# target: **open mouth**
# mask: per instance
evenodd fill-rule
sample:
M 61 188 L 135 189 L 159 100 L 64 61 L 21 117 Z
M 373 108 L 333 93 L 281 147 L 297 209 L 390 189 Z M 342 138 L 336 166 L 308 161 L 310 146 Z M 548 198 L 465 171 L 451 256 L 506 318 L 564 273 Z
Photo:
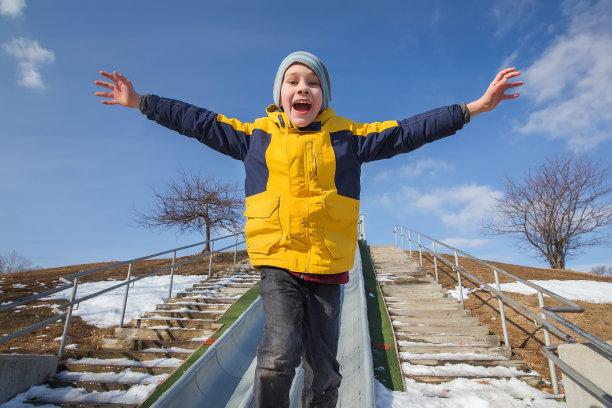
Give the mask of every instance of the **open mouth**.
M 295 112 L 302 113 L 306 113 L 310 111 L 311 107 L 311 103 L 307 101 L 298 101 L 293 104 L 293 108 Z

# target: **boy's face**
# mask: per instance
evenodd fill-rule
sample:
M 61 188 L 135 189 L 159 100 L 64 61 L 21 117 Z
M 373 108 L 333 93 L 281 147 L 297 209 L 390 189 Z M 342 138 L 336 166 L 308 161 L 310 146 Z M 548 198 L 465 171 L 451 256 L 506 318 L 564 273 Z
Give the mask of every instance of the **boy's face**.
M 281 106 L 291 122 L 298 127 L 305 127 L 314 121 L 321 109 L 322 103 L 322 89 L 318 77 L 311 69 L 304 65 L 299 63 L 295 63 L 288 68 L 285 72 L 281 88 Z

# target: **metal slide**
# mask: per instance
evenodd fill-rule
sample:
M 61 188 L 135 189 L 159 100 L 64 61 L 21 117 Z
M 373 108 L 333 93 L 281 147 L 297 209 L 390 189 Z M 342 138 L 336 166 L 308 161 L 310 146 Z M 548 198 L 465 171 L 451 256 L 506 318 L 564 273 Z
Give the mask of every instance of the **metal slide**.
M 256 360 L 256 351 L 263 335 L 264 317 L 261 299 L 258 298 L 220 338 L 208 349 L 206 353 L 187 370 L 184 375 L 153 404 L 154 408 L 165 407 L 250 407 L 253 401 L 252 389 Z M 350 282 L 343 287 L 339 346 L 338 357 L 343 378 L 339 393 L 338 407 L 375 407 L 374 381 L 365 296 L 360 252 L 357 247 L 354 266 L 350 273 Z M 303 384 L 302 371 L 300 366 L 291 389 L 291 408 L 301 408 L 301 392 Z

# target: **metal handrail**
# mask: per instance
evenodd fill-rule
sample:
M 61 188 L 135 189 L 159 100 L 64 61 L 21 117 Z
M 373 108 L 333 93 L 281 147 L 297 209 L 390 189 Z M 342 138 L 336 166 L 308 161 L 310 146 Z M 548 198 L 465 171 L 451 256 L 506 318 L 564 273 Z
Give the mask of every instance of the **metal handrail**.
M 542 350 L 548 358 L 554 394 L 559 394 L 558 381 L 556 376 L 555 363 L 566 373 L 567 364 L 560 364 L 561 360 L 557 357 L 552 358 L 551 356 L 558 345 L 553 345 L 550 336 L 551 331 L 567 343 L 578 343 L 575 338 L 550 322 L 548 318 L 592 343 L 596 352 L 608 360 L 612 360 L 612 346 L 606 342 L 560 316 L 556 313 L 582 313 L 585 309 L 576 303 L 527 280 L 521 278 L 498 267 L 419 232 L 403 226 L 395 225 L 394 230 L 396 246 L 398 242 L 398 231 L 401 238 L 401 247 L 404 248 L 404 231 L 408 231 L 408 240 L 411 254 L 412 252 L 412 241 L 411 232 L 417 233 L 420 265 L 423 266 L 422 255 L 423 250 L 431 254 L 434 261 L 435 276 L 438 282 L 438 268 L 437 261 L 439 260 L 450 266 L 457 274 L 459 286 L 460 300 L 463 305 L 463 287 L 461 283 L 461 275 L 465 275 L 471 280 L 478 283 L 482 289 L 489 291 L 498 299 L 504 339 L 506 346 L 511 347 L 509 342 L 504 307 L 505 303 L 511 304 L 515 307 L 531 317 L 537 326 L 538 322 L 544 329 L 545 345 Z M 540 313 L 535 313 L 502 292 L 499 280 L 499 273 L 524 284 L 537 291 L 539 303 Z M 475 261 L 492 269 L 496 284 L 495 288 L 484 282 L 459 266 L 458 254 Z M 576 372 L 572 371 L 572 379 L 576 376 L 580 377 L 575 382 L 606 406 L 611 406 L 612 398 L 604 391 Z M 443 257 L 436 250 L 436 245 L 441 245 L 454 253 L 455 264 Z M 544 306 L 544 294 L 565 304 L 565 306 Z M 422 237 L 432 241 L 432 250 L 420 242 Z
M 196 261 L 208 256 L 210 257 L 208 276 L 212 274 L 213 255 L 231 248 L 234 248 L 234 265 L 237 260 L 236 255 L 239 246 L 245 243 L 245 239 L 239 242 L 239 238 L 244 236 L 243 231 L 214 239 L 172 249 L 141 257 L 71 274 L 60 277 L 64 285 L 0 306 L 0 312 L 11 309 L 71 288 L 73 289 L 70 300 L 62 305 L 52 306 L 58 315 L 0 338 L 0 344 L 7 342 L 52 323 L 65 319 L 65 325 L 58 355 L 59 359 L 63 357 L 65 346 L 74 306 L 93 298 L 122 287 L 126 287 L 119 327 L 123 327 L 125 312 L 130 285 L 137 281 L 156 275 L 167 270 L 171 270 L 168 299 L 171 295 L 174 272 L 179 267 Z M 89 295 L 77 299 L 76 294 L 79 283 L 81 277 L 107 271 L 128 264 L 128 277 L 120 283 L 107 287 Z M 132 277 L 132 265 L 136 262 L 156 258 L 169 253 L 173 253 L 172 264 L 137 277 Z M 180 251 L 207 244 L 210 243 L 210 250 L 197 256 L 176 264 L 176 254 Z M 233 244 L 214 250 L 214 242 L 234 237 Z

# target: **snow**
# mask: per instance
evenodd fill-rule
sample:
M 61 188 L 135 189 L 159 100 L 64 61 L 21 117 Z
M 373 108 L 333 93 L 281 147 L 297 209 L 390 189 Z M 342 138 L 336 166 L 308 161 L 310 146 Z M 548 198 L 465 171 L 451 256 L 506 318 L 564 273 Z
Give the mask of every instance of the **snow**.
M 20 394 L 11 400 L 1 405 L 0 408 L 10 408 L 27 407 L 32 405 L 23 403 L 25 400 L 35 398 L 44 398 L 44 400 L 51 401 L 59 403 L 63 401 L 79 402 L 85 404 L 117 403 L 130 404 L 136 404 L 140 403 L 157 387 L 157 383 L 143 385 L 137 385 L 132 387 L 126 391 L 121 391 L 117 390 L 113 391 L 88 393 L 84 388 L 51 388 L 46 385 L 34 386 L 24 393 Z M 42 405 L 48 407 L 54 405 Z
M 457 364 L 453 364 L 447 363 L 443 366 L 414 365 L 407 363 L 402 363 L 402 370 L 405 375 L 422 376 L 447 377 L 518 377 L 528 375 L 539 375 L 534 372 L 528 374 L 513 367 L 505 367 L 501 366 L 491 367 L 473 366 L 465 363 Z
M 550 394 L 544 393 L 515 378 L 507 379 L 490 379 L 475 381 L 460 378 L 444 384 L 428 384 L 418 383 L 410 379 L 406 379 L 406 392 L 390 391 L 376 380 L 376 402 L 377 408 L 565 408 L 566 404 L 550 399 Z
M 73 315 L 79 316 L 88 323 L 101 328 L 117 325 L 120 323 L 125 287 L 119 288 L 83 302 L 73 310 Z M 128 321 L 133 318 L 141 317 L 144 313 L 155 309 L 156 305 L 164 302 L 168 294 L 169 284 L 169 276 L 154 276 L 136 282 L 130 288 L 124 321 Z M 78 286 L 77 293 L 77 298 L 86 296 L 120 282 L 115 280 L 97 282 L 83 283 Z M 173 288 L 183 289 L 203 280 L 207 276 L 188 275 L 190 276 L 174 275 Z M 47 300 L 70 299 L 72 288 L 45 298 Z
M 109 372 L 104 373 L 76 372 L 63 371 L 57 374 L 56 378 L 63 381 L 88 382 L 116 382 L 132 384 L 145 384 L 145 385 L 162 382 L 170 375 L 168 374 L 153 375 L 144 373 L 134 372 L 129 369 L 127 369 L 119 373 Z
M 612 303 L 612 283 L 586 280 L 530 280 L 529 282 L 533 283 L 556 294 L 571 300 L 578 300 L 593 303 Z M 527 295 L 537 294 L 536 290 L 520 282 L 513 282 L 511 283 L 504 283 L 500 285 L 502 292 L 509 292 Z M 476 291 L 483 290 L 483 288 L 471 289 L 463 287 L 463 293 L 464 299 L 467 299 L 469 294 Z M 457 285 L 454 290 L 446 291 L 459 301 L 459 288 Z M 490 283 L 490 287 L 495 287 L 495 283 Z
M 534 283 L 556 294 L 571 300 L 579 300 L 592 303 L 612 303 L 612 282 L 605 282 L 578 280 L 551 280 L 543 281 L 531 280 L 530 282 Z M 505 283 L 500 285 L 503 292 L 504 291 L 529 295 L 536 294 L 535 290 L 521 283 Z

